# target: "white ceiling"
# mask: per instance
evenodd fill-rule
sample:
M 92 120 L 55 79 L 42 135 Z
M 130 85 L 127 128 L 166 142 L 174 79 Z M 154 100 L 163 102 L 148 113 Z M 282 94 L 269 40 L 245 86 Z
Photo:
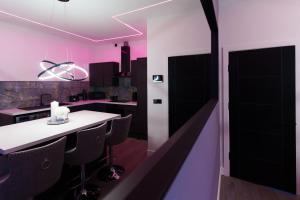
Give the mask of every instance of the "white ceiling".
M 11 23 L 15 23 L 40 29 L 47 31 L 51 31 L 73 37 L 90 40 L 96 42 L 100 42 L 104 40 L 132 35 L 137 35 L 133 38 L 142 37 L 146 36 L 147 18 L 154 16 L 162 16 L 168 13 L 176 13 L 194 9 L 202 10 L 200 0 L 71 0 L 67 3 L 60 2 L 56 0 L 0 0 L 0 20 Z M 55 30 L 44 26 L 50 26 L 61 30 Z M 61 31 L 70 32 L 69 34 Z M 142 36 L 139 31 L 143 33 Z

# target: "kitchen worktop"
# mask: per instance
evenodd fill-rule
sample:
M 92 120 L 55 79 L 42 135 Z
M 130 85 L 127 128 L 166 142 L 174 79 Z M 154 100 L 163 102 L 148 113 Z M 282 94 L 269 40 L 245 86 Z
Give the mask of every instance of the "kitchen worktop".
M 4 126 L 0 127 L 0 154 L 6 154 L 27 148 L 45 142 L 68 135 L 69 134 L 106 122 L 120 117 L 120 114 L 115 114 L 102 112 L 88 111 L 85 110 L 83 111 L 74 112 L 69 114 L 69 122 L 64 124 L 58 125 L 47 125 L 47 121 L 51 118 L 44 118 L 36 120 L 29 121 L 21 123 Z
M 107 99 L 104 99 L 100 100 L 83 100 L 76 102 L 63 102 L 70 104 L 65 106 L 68 107 L 70 107 L 84 105 L 97 103 L 106 104 L 126 105 L 129 106 L 137 106 L 137 102 L 133 101 L 125 102 L 111 102 L 111 100 Z M 49 108 L 45 108 L 32 110 L 23 110 L 18 108 L 14 108 L 10 109 L 0 110 L 0 114 L 4 114 L 14 116 L 20 115 L 33 113 L 38 112 L 46 111 L 50 110 L 50 106 Z

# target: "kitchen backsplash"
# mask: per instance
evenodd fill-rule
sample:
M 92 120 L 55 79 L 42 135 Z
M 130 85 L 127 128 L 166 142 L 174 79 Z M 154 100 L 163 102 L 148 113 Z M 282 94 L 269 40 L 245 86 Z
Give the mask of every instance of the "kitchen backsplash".
M 40 105 L 40 95 L 45 93 L 52 94 L 52 99 L 61 102 L 68 101 L 68 97 L 82 92 L 83 89 L 88 90 L 89 88 L 89 82 L 73 82 L 51 81 L 0 81 L 0 109 L 14 108 L 19 107 L 36 106 Z
M 91 91 L 100 92 L 98 91 L 105 92 L 106 96 L 106 98 L 110 99 L 110 96 L 118 96 L 118 99 L 121 100 L 128 100 L 128 101 L 132 100 L 133 91 L 134 92 L 136 92 L 138 90 L 134 87 L 99 87 L 95 88 L 91 88 Z
M 132 100 L 132 93 L 136 91 L 136 88 L 127 86 L 115 87 L 90 88 L 89 83 L 85 81 L 81 82 L 75 82 L 53 81 L 0 81 L 0 110 L 5 109 L 21 107 L 27 107 L 36 106 L 40 105 L 40 95 L 47 93 L 52 95 L 52 99 L 61 102 L 69 101 L 69 95 L 76 95 L 82 92 L 84 88 L 87 92 L 92 91 L 102 91 L 106 93 L 106 97 L 108 98 L 111 96 L 117 96 L 121 99 Z

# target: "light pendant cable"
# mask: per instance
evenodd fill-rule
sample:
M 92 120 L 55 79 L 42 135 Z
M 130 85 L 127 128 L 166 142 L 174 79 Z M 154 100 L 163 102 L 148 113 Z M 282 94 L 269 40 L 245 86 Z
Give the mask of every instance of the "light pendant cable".
M 88 72 L 83 68 L 74 64 L 74 62 L 67 61 L 62 63 L 57 63 L 47 60 L 43 60 L 40 62 L 40 66 L 43 71 L 38 74 L 38 79 L 41 80 L 46 80 L 50 79 L 55 78 L 65 81 L 82 81 L 88 78 Z M 64 26 L 66 26 L 66 4 L 64 4 Z M 68 48 L 66 48 L 66 52 L 67 60 L 69 60 L 69 52 Z M 74 71 L 79 73 L 80 74 L 79 78 L 76 77 Z M 51 21 L 53 19 L 53 15 L 54 11 L 52 11 Z M 54 5 L 53 3 L 53 7 L 54 9 Z M 63 1 L 66 2 L 68 1 Z

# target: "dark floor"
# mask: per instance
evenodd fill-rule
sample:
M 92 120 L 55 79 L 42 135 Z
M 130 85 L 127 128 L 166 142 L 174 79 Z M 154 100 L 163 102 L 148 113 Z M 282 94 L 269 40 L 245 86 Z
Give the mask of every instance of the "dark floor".
M 220 200 L 300 200 L 300 197 L 291 194 L 278 191 L 268 187 L 263 186 L 240 180 L 235 178 L 224 176 L 222 176 L 221 181 Z
M 88 182 L 88 185 L 92 184 L 100 188 L 100 193 L 98 197 L 100 198 L 107 193 L 112 189 L 129 174 L 140 164 L 146 159 L 147 155 L 147 141 L 130 138 L 129 137 L 126 141 L 119 145 L 114 146 L 114 152 L 113 150 L 114 158 L 114 164 L 120 165 L 124 167 L 126 171 L 122 176 L 120 180 L 116 181 L 108 181 L 100 180 L 98 176 L 100 171 L 101 173 L 101 168 L 106 164 L 105 161 L 100 162 L 92 164 L 87 168 L 88 174 L 92 174 Z M 66 186 L 66 179 L 70 179 L 69 176 L 68 178 L 64 178 L 58 182 L 55 186 L 48 191 L 41 195 L 36 198 L 38 200 L 69 200 L 73 199 L 73 191 L 68 189 L 69 187 Z M 74 169 L 65 169 L 64 172 L 72 174 L 74 177 L 74 174 L 79 174 L 78 168 Z

